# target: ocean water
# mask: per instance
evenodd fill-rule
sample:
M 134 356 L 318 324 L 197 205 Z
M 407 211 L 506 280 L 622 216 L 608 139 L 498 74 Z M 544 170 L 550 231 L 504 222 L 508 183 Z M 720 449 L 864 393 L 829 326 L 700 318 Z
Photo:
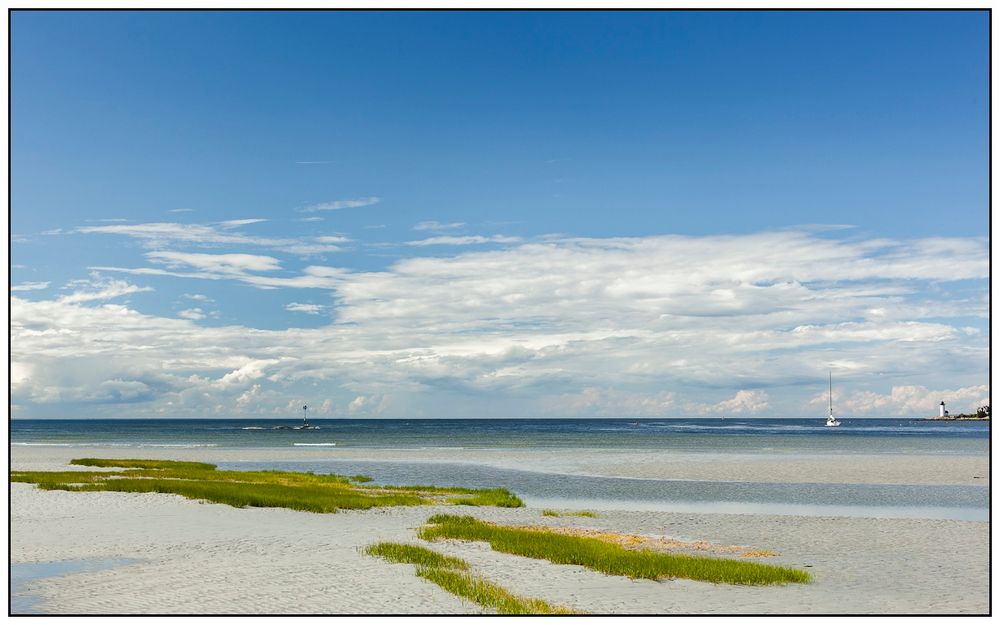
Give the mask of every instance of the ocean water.
M 985 453 L 988 447 L 989 422 L 895 419 L 841 419 L 842 427 L 826 428 L 823 419 L 807 419 L 336 419 L 316 419 L 309 422 L 318 429 L 303 430 L 283 429 L 302 424 L 301 420 L 174 419 L 170 420 L 10 420 L 10 440 L 13 445 L 38 444 L 72 446 L 102 445 L 126 447 L 169 447 L 278 448 L 290 446 L 326 446 L 392 448 L 549 448 L 660 449 L 684 451 L 721 451 L 794 450 L 806 452 L 871 453 Z
M 327 459 L 303 461 L 290 452 L 287 460 L 218 463 L 221 469 L 272 469 L 370 475 L 377 484 L 432 484 L 474 487 L 507 487 L 531 505 L 574 508 L 656 510 L 951 519 L 984 521 L 989 519 L 989 489 L 984 486 L 949 485 L 770 483 L 615 478 L 568 473 L 547 468 L 543 462 L 515 469 L 460 462 L 402 461 L 337 459 L 336 449 L 397 449 L 488 450 L 495 455 L 507 450 L 578 450 L 582 454 L 598 454 L 605 450 L 720 455 L 914 454 L 988 456 L 990 423 L 899 419 L 842 419 L 839 428 L 826 428 L 822 419 L 438 419 L 321 419 L 310 421 L 317 429 L 289 430 L 301 420 L 11 420 L 10 446 L 108 447 L 141 458 L 143 449 L 199 448 L 292 450 L 306 448 L 329 450 Z

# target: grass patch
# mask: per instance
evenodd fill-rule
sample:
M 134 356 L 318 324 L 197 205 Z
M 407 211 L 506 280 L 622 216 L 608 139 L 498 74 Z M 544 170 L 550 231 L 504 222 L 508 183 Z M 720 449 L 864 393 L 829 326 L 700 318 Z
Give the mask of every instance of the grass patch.
M 488 506 L 514 508 L 523 506 L 521 500 L 507 490 L 502 488 L 477 491 L 467 496 L 455 497 L 448 498 L 448 502 L 455 505 L 482 506 Z
M 155 469 L 163 469 L 216 470 L 216 465 L 207 463 L 163 460 L 125 459 L 82 458 L 70 460 L 69 465 L 101 467 Z
M 466 562 L 458 558 L 447 556 L 421 546 L 408 544 L 383 542 L 367 547 L 365 553 L 372 556 L 382 558 L 395 563 L 404 563 L 417 565 L 416 575 L 434 583 L 450 593 L 470 600 L 486 608 L 494 609 L 501 614 L 570 614 L 574 612 L 565 608 L 553 606 L 543 600 L 518 596 L 483 578 L 466 572 L 469 568 Z
M 443 495 L 456 494 L 461 496 L 448 497 L 447 503 L 455 505 L 507 507 L 515 508 L 524 506 L 523 502 L 511 492 L 504 488 L 488 489 L 474 489 L 458 487 L 442 487 L 425 485 L 417 486 L 386 486 L 380 487 L 388 491 L 401 490 Z
M 608 574 L 647 579 L 681 578 L 718 583 L 749 585 L 761 585 L 809 582 L 811 576 L 805 571 L 753 562 L 658 552 L 647 550 L 630 550 L 603 540 L 588 537 L 567 535 L 545 530 L 508 527 L 486 523 L 469 516 L 435 515 L 428 520 L 430 524 L 418 530 L 418 537 L 427 540 L 446 538 L 487 542 L 496 551 L 545 560 L 559 564 L 575 564 Z
M 366 547 L 364 551 L 367 555 L 379 557 L 394 563 L 404 563 L 422 566 L 462 570 L 468 570 L 468 563 L 458 558 L 443 555 L 430 549 L 417 545 L 398 543 L 383 542 Z
M 470 505 L 502 505 L 506 507 L 524 505 L 515 496 L 504 489 L 477 489 L 418 486 L 383 487 L 358 485 L 366 476 L 347 476 L 277 471 L 218 471 L 215 465 L 205 463 L 131 459 L 107 459 L 84 458 L 71 460 L 72 465 L 121 469 L 116 471 L 11 472 L 10 481 L 32 483 L 43 489 L 75 491 L 155 492 L 181 495 L 188 498 L 240 507 L 278 507 L 329 514 L 340 509 L 365 509 L 390 506 L 437 505 L 455 503 L 478 502 Z
M 577 511 L 561 512 L 549 509 L 544 509 L 541 513 L 542 516 L 555 517 L 579 517 L 598 518 L 597 514 L 593 512 L 584 510 L 582 511 Z
M 450 593 L 466 598 L 484 607 L 495 609 L 500 614 L 574 614 L 572 610 L 552 605 L 540 599 L 522 597 L 511 593 L 500 586 L 480 577 L 447 569 L 430 567 L 418 567 L 416 575 L 431 581 Z

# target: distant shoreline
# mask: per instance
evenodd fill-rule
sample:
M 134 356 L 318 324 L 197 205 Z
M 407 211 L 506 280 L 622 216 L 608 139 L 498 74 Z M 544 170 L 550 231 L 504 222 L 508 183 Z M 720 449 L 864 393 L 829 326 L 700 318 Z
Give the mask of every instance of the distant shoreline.
M 942 416 L 925 417 L 924 420 L 938 420 L 953 421 L 957 420 L 966 421 L 989 421 L 990 417 L 980 417 L 972 415 L 960 415 L 956 416 L 950 416 L 940 417 Z

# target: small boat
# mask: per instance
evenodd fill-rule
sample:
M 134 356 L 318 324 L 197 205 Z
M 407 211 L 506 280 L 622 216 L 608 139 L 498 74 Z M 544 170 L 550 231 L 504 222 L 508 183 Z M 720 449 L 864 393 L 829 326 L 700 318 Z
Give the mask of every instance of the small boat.
M 842 425 L 834 416 L 832 406 L 832 372 L 830 373 L 829 392 L 829 413 L 825 425 L 827 427 L 834 427 Z

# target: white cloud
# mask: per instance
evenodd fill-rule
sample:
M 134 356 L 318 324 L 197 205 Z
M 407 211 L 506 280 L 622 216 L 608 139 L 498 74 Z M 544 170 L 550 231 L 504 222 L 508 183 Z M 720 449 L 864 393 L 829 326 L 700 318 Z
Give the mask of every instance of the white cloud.
M 380 202 L 381 198 L 374 196 L 353 199 L 339 200 L 315 204 L 300 209 L 300 212 L 313 212 L 333 210 L 339 210 L 347 208 L 354 208 L 368 206 L 376 204 Z
M 359 395 L 354 398 L 347 406 L 347 413 L 353 416 L 374 416 L 383 414 L 389 404 L 389 400 L 387 396 L 383 395 L 373 395 L 369 396 Z
M 241 219 L 224 221 L 217 223 L 222 227 L 228 229 L 239 227 L 246 225 L 269 221 L 267 219 L 253 218 Z
M 310 243 L 299 243 L 286 246 L 283 250 L 289 253 L 304 257 L 319 256 L 330 253 L 334 253 L 342 251 L 341 247 L 334 245 Z
M 195 269 L 211 273 L 240 275 L 249 271 L 262 272 L 275 271 L 281 269 L 280 262 L 276 259 L 269 256 L 245 254 L 214 254 L 162 251 L 146 253 L 146 257 L 151 261 L 172 268 L 188 266 Z
M 130 415 L 190 415 L 233 404 L 256 383 L 254 410 L 282 411 L 289 398 L 323 388 L 323 395 L 346 410 L 358 396 L 357 415 L 381 404 L 381 414 L 451 416 L 511 408 L 509 416 L 547 414 L 683 416 L 690 406 L 707 414 L 737 413 L 787 416 L 813 412 L 809 399 L 825 390 L 827 370 L 832 367 L 844 396 L 842 414 L 912 414 L 933 392 L 895 391 L 885 379 L 900 387 L 985 389 L 989 353 L 988 334 L 930 314 L 956 281 L 965 297 L 981 315 L 989 266 L 985 242 L 978 239 L 911 241 L 828 239 L 799 231 L 725 237 L 561 238 L 501 248 L 402 260 L 380 271 L 362 272 L 312 265 L 292 275 L 279 274 L 280 263 L 271 256 L 148 252 L 162 266 L 120 270 L 129 273 L 234 280 L 262 288 L 319 288 L 331 291 L 330 324 L 323 327 L 264 330 L 239 326 L 203 327 L 189 320 L 145 315 L 120 304 L 83 305 L 143 288 L 125 283 L 73 287 L 94 297 L 33 301 L 11 298 L 11 358 L 22 372 L 12 394 L 19 407 L 73 401 L 143 402 L 145 407 L 130 406 Z M 143 383 L 111 392 L 115 380 Z
M 240 281 L 262 289 L 293 288 L 335 289 L 349 273 L 345 270 L 333 267 L 321 266 L 306 266 L 300 275 L 291 277 L 276 277 L 245 273 L 234 265 L 230 265 L 231 270 L 223 270 L 226 265 L 219 265 L 217 270 L 196 271 L 190 272 L 173 271 L 155 268 L 128 268 L 108 266 L 99 266 L 90 268 L 101 271 L 143 275 L 170 276 L 184 278 L 215 280 L 231 279 Z M 182 256 L 175 259 L 180 264 Z M 203 260 L 206 265 L 213 261 Z M 185 260 L 194 260 L 187 255 Z
M 43 290 L 49 287 L 50 282 L 25 282 L 12 286 L 9 290 L 16 292 L 38 290 Z
M 921 385 L 901 385 L 892 387 L 888 393 L 880 393 L 868 391 L 852 392 L 843 392 L 839 390 L 833 394 L 836 413 L 849 417 L 854 415 L 865 416 L 937 416 L 940 402 L 945 401 L 948 411 L 954 414 L 963 413 L 974 413 L 978 407 L 990 404 L 990 389 L 988 385 L 980 385 L 947 390 L 930 390 Z M 810 401 L 811 405 L 826 405 L 829 397 L 825 394 L 819 394 Z
M 291 303 L 286 304 L 285 309 L 292 312 L 300 312 L 308 314 L 317 315 L 322 313 L 325 307 L 321 305 L 316 304 L 291 302 Z
M 733 398 L 708 406 L 694 409 L 701 414 L 714 413 L 728 415 L 758 414 L 768 409 L 770 405 L 768 392 L 761 390 L 739 390 Z
M 241 410 L 245 409 L 260 399 L 261 384 L 253 384 L 248 390 L 243 393 L 237 398 L 235 403 L 237 408 Z
M 193 309 L 188 309 L 178 312 L 178 316 L 185 319 L 194 320 L 200 320 L 206 318 L 206 314 L 204 312 L 201 308 L 191 308 Z
M 463 222 L 441 223 L 436 221 L 422 221 L 413 226 L 413 230 L 420 231 L 440 231 L 460 228 L 467 225 Z
M 238 219 L 209 224 L 153 223 L 78 227 L 74 232 L 86 234 L 114 234 L 131 237 L 142 241 L 146 247 L 161 250 L 168 247 L 189 246 L 211 247 L 234 246 L 249 246 L 269 248 L 286 253 L 306 257 L 342 251 L 340 247 L 333 244 L 349 242 L 350 238 L 339 236 L 305 237 L 293 238 L 276 238 L 247 235 L 236 230 L 242 226 L 269 221 L 265 219 Z M 168 255 L 180 252 L 163 252 Z
M 493 243 L 516 243 L 521 241 L 520 237 L 515 237 L 499 235 L 485 236 L 476 235 L 472 236 L 442 236 L 432 237 L 425 239 L 407 242 L 406 244 L 412 246 L 453 245 L 459 246 L 464 245 L 471 245 Z
M 75 232 L 87 234 L 114 234 L 132 237 L 144 241 L 149 247 L 160 248 L 177 243 L 208 246 L 223 245 L 244 245 L 278 247 L 295 243 L 295 239 L 275 239 L 264 237 L 254 237 L 232 230 L 238 226 L 234 223 L 227 227 L 220 228 L 212 225 L 163 222 L 152 223 L 78 227 Z
M 167 210 L 167 212 L 172 213 L 193 212 L 194 209 L 188 208 L 179 208 L 175 209 L 171 209 Z
M 70 304 L 99 300 L 107 300 L 134 293 L 153 291 L 152 287 L 142 287 L 120 280 L 109 280 L 96 277 L 90 280 L 71 281 L 70 286 L 78 288 L 83 286 L 85 290 L 78 290 L 68 295 L 58 298 L 59 303 Z
M 639 392 L 627 392 L 591 387 L 587 387 L 576 393 L 563 394 L 551 397 L 545 397 L 542 401 L 543 411 L 553 416 L 583 416 L 630 417 L 664 417 L 676 412 L 676 393 L 667 391 L 650 394 Z

